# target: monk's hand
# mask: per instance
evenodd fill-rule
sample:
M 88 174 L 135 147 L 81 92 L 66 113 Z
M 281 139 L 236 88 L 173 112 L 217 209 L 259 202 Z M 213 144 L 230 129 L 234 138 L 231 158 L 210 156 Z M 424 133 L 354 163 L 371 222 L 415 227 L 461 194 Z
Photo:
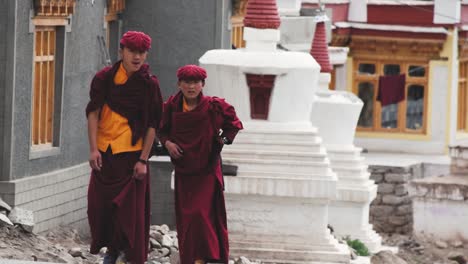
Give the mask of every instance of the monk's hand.
M 94 170 L 100 171 L 102 167 L 102 158 L 101 153 L 97 150 L 93 151 L 91 151 L 90 154 L 89 163 L 90 167 Z
M 218 143 L 219 144 L 222 146 L 224 145 L 224 141 L 222 137 L 218 136 L 217 135 L 216 140 Z
M 133 177 L 138 180 L 143 180 L 145 176 L 147 173 L 147 168 L 146 164 L 145 164 L 141 162 L 136 162 L 136 163 L 134 167 L 133 173 Z
M 173 159 L 178 159 L 182 157 L 183 155 L 183 150 L 176 144 L 168 140 L 165 142 L 165 146 L 168 151 L 170 155 Z

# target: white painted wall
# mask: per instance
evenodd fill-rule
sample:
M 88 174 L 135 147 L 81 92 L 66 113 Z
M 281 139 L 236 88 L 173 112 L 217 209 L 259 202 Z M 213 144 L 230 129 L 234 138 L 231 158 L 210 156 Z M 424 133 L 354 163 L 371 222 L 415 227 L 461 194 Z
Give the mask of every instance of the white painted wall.
M 346 147 L 352 146 L 359 114 L 363 105 L 362 101 L 355 95 L 349 92 L 327 91 L 317 91 L 311 114 L 311 120 L 314 125 L 319 128 L 319 133 L 325 145 L 336 145 Z
M 434 0 L 434 16 L 433 20 L 435 24 L 453 24 L 458 23 L 460 22 L 461 8 L 461 1 L 459 0 Z
M 363 137 L 356 136 L 355 145 L 359 147 L 365 148 L 371 151 L 396 152 L 430 154 L 444 154 L 446 145 L 447 121 L 448 116 L 447 105 L 449 101 L 448 94 L 448 86 L 452 77 L 449 71 L 448 63 L 434 61 L 430 63 L 430 78 L 429 82 L 430 90 L 429 100 L 431 101 L 428 105 L 432 107 L 429 110 L 431 118 L 428 127 L 428 138 L 418 140 L 400 139 L 387 139 L 379 137 L 377 133 L 375 138 Z M 455 99 L 452 96 L 452 104 Z
M 431 234 L 439 239 L 448 240 L 468 240 L 468 226 L 466 223 L 466 219 L 468 219 L 468 203 L 463 201 L 432 199 L 417 198 L 413 200 L 414 233 L 419 234 L 424 234 L 426 235 Z
M 277 4 L 279 13 L 281 16 L 299 16 L 300 14 L 300 10 L 302 1 L 300 0 L 277 0 Z
M 308 54 L 299 52 L 247 52 L 243 50 L 209 50 L 199 60 L 201 66 L 206 68 L 209 75 L 206 81 L 204 90 L 207 95 L 214 95 L 225 98 L 235 107 L 239 118 L 245 122 L 251 121 L 250 114 L 249 91 L 246 80 L 245 73 L 260 74 L 273 74 L 277 75 L 272 93 L 270 104 L 270 109 L 268 121 L 283 123 L 310 123 L 310 114 L 315 90 L 317 86 L 320 67 L 316 61 Z
M 315 31 L 315 23 L 313 17 L 303 16 L 301 17 L 281 17 L 280 33 L 281 35 L 279 43 L 288 50 L 309 52 L 312 42 Z
M 334 65 L 335 69 L 335 90 L 338 91 L 346 91 L 347 89 L 346 85 L 347 81 L 347 64 L 345 63 L 342 65 Z
M 367 22 L 367 0 L 350 0 L 349 8 L 348 13 L 348 20 L 354 22 Z

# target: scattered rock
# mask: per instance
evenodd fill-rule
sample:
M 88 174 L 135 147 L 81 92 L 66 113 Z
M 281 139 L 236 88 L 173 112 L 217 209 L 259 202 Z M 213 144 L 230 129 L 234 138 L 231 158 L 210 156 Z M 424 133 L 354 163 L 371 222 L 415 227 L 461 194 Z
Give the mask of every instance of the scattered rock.
M 178 238 L 177 237 L 173 239 L 173 246 L 178 249 L 179 248 L 178 243 Z
M 351 247 L 348 246 L 348 248 L 350 252 L 350 256 L 351 260 L 353 260 L 357 259 L 357 254 L 355 249 Z
M 165 224 L 164 224 L 160 226 L 160 230 L 163 235 L 168 234 L 170 230 L 168 226 Z
M 463 254 L 459 252 L 450 252 L 447 259 L 455 261 L 459 264 L 466 264 L 467 262 L 467 260 Z
M 449 246 L 448 245 L 445 241 L 439 240 L 438 239 L 435 243 L 435 246 L 441 249 L 445 249 Z
M 5 202 L 0 198 L 0 209 L 3 209 L 7 211 L 8 212 L 10 212 L 12 208 Z
M 71 248 L 68 252 L 70 255 L 76 258 L 77 257 L 82 257 L 83 255 L 82 249 L 78 247 L 73 247 L 75 248 Z
M 173 246 L 173 242 L 172 238 L 168 235 L 163 235 L 162 242 L 161 240 L 161 245 L 164 247 L 171 248 L 169 247 Z
M 74 262 L 72 263 L 77 264 L 83 264 L 83 259 L 80 257 L 75 257 L 74 260 Z
M 161 244 L 155 239 L 154 238 L 150 238 L 150 242 L 151 248 L 155 248 L 158 249 L 162 248 Z
M 168 256 L 170 253 L 171 252 L 170 249 L 164 247 L 159 250 L 157 251 L 159 251 L 161 256 L 164 257 Z
M 243 256 L 239 257 L 235 262 L 235 264 L 251 264 L 250 260 L 247 258 Z
M 13 224 L 8 217 L 4 214 L 1 214 L 0 212 L 0 224 L 5 224 L 13 226 Z
M 177 236 L 177 232 L 175 231 L 169 231 L 167 234 L 173 239 L 175 239 Z
M 155 232 L 150 233 L 150 237 L 155 239 L 157 242 L 161 243 L 163 238 L 163 234 L 161 234 L 161 233 L 157 231 Z
M 450 241 L 450 245 L 455 248 L 462 248 L 464 244 L 463 243 L 462 241 L 458 240 L 453 240 L 455 241 Z
M 371 264 L 407 264 L 407 262 L 402 259 L 391 252 L 392 251 L 384 250 L 386 251 L 381 251 L 371 257 Z
M 14 208 L 13 208 L 8 216 L 12 223 L 20 225 L 24 230 L 30 233 L 32 233 L 34 226 L 34 218 L 33 213 L 31 210 L 27 210 L 19 208 L 20 207 L 16 207 Z

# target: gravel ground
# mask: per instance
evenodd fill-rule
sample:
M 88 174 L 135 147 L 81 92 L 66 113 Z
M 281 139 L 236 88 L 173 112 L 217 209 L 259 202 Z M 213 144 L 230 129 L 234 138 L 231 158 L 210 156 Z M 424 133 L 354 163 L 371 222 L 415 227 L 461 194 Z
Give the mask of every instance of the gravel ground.
M 102 255 L 91 255 L 89 252 L 89 240 L 80 236 L 76 230 L 65 227 L 61 227 L 43 234 L 38 235 L 25 232 L 21 227 L 0 226 L 0 259 L 11 259 L 35 261 L 65 263 L 90 264 L 102 263 Z M 468 256 L 468 244 L 461 241 L 444 242 L 430 237 L 418 237 L 394 234 L 395 235 L 383 235 L 383 240 L 385 245 L 398 247 L 399 251 L 398 256 L 402 258 L 409 264 L 455 264 L 465 263 Z M 154 232 L 155 225 L 151 228 Z M 153 259 L 150 263 L 156 263 Z

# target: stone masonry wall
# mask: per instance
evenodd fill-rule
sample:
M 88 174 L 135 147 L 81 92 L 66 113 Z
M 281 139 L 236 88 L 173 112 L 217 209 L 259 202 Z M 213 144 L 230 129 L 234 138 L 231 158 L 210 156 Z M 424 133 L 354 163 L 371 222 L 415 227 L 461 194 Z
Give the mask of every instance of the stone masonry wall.
M 412 232 L 412 227 L 413 219 L 412 214 L 413 212 L 411 199 L 408 194 L 408 181 L 414 178 L 417 167 L 396 167 L 370 166 L 369 170 L 371 174 L 371 178 L 378 185 L 377 196 L 375 200 L 371 203 L 370 210 L 370 221 L 376 231 L 382 233 L 399 233 L 404 234 Z
M 425 163 L 423 162 L 408 166 L 369 166 L 370 177 L 378 185 L 377 196 L 370 206 L 370 223 L 373 224 L 375 231 L 382 233 L 395 233 L 408 234 L 413 232 L 413 204 L 408 192 L 409 182 L 416 179 L 445 175 L 449 174 L 449 163 L 445 164 Z

